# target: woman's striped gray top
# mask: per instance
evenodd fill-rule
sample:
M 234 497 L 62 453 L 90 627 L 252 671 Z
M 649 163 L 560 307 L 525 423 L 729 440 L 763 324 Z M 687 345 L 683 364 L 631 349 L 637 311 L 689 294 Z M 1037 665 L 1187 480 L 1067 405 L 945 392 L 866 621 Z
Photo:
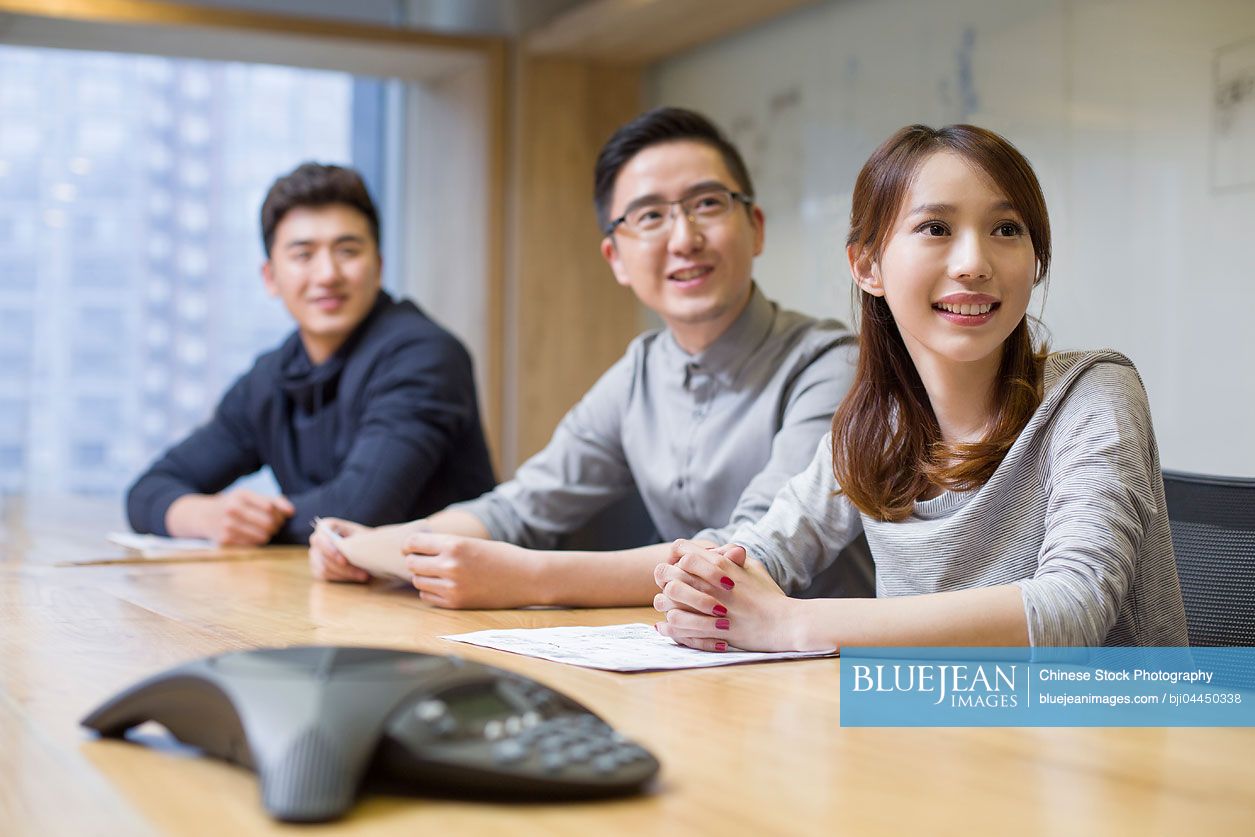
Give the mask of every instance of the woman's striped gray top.
M 877 596 L 902 596 L 1016 583 L 1021 588 L 1031 644 L 1038 646 L 1079 645 L 1188 646 L 1186 624 L 1165 505 L 1162 477 L 1145 390 L 1132 363 L 1118 352 L 1066 352 L 1049 356 L 1045 365 L 1044 399 L 989 481 L 976 491 L 948 492 L 917 504 L 913 515 L 901 522 L 881 522 L 862 515 L 843 497 L 834 495 L 830 434 L 821 444 L 811 464 L 781 489 L 765 517 L 738 530 L 731 539 L 761 561 L 786 592 L 797 593 L 864 529 L 875 561 Z

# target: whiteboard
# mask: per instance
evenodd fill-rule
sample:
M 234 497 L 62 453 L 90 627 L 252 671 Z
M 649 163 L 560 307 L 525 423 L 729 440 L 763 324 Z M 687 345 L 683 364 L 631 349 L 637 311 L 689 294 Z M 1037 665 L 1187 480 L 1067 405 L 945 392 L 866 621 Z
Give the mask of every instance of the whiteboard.
M 1255 3 L 1250 0 L 1074 0 L 832 0 L 661 64 L 649 74 L 651 103 L 693 107 L 710 115 L 728 131 L 746 156 L 768 221 L 766 250 L 756 265 L 756 278 L 768 294 L 793 309 L 850 320 L 850 283 L 843 252 L 853 181 L 861 164 L 880 141 L 905 124 L 976 123 L 1006 135 L 1031 160 L 1045 188 L 1054 234 L 1054 261 L 1047 290 L 1033 304 L 1050 329 L 1054 349 L 1114 347 L 1133 358 L 1148 388 L 1164 468 L 1255 477 L 1255 84 Z

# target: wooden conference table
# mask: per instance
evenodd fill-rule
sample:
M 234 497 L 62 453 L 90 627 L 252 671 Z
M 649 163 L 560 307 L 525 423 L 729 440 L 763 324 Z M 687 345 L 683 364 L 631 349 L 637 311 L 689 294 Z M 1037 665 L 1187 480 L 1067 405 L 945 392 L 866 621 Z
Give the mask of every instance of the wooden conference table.
M 432 609 L 403 587 L 323 584 L 309 579 L 303 550 L 276 548 L 218 554 L 177 562 L 68 564 L 126 557 L 102 537 L 121 525 L 115 509 L 9 499 L 0 504 L 0 834 L 244 834 L 295 831 L 264 816 L 253 774 L 229 765 L 166 749 L 94 739 L 77 726 L 81 716 L 114 692 L 147 675 L 192 658 L 233 650 L 294 644 L 374 645 L 463 656 L 526 674 L 569 693 L 658 755 L 664 770 L 649 794 L 625 800 L 571 804 L 477 803 L 434 798 L 366 796 L 345 820 L 316 830 L 411 834 L 543 833 L 547 834 L 1038 833 L 1082 834 L 1252 833 L 1255 828 L 1255 729 L 842 729 L 839 724 L 839 669 L 833 659 L 632 675 L 594 671 L 443 641 L 438 635 L 487 628 L 650 622 L 654 612 L 642 609 L 457 612 Z

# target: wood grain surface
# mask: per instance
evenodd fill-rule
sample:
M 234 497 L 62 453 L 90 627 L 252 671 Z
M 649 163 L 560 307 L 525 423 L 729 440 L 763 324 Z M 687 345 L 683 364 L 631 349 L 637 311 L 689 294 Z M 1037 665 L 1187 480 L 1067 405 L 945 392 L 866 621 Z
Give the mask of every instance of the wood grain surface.
M 445 612 L 423 604 L 401 585 L 330 585 L 310 579 L 302 549 L 268 548 L 231 560 L 63 565 L 91 557 L 113 562 L 126 556 L 102 537 L 120 525 L 115 511 L 79 504 L 0 501 L 4 551 L 0 555 L 0 834 L 254 834 L 295 830 L 265 817 L 251 772 L 186 753 L 156 732 L 145 737 L 153 746 L 96 740 L 77 725 L 80 718 L 113 693 L 147 675 L 195 657 L 234 650 L 294 644 L 365 645 L 454 654 L 524 673 L 572 695 L 657 754 L 664 766 L 659 780 L 644 797 L 607 802 L 533 805 L 455 801 L 422 796 L 366 796 L 346 819 L 317 831 L 413 834 L 725 834 L 945 833 L 1110 834 L 1250 833 L 1255 820 L 1255 729 L 843 729 L 839 722 L 839 666 L 831 659 L 629 675 L 583 669 L 440 640 L 442 634 L 489 628 L 653 622 L 648 609 Z

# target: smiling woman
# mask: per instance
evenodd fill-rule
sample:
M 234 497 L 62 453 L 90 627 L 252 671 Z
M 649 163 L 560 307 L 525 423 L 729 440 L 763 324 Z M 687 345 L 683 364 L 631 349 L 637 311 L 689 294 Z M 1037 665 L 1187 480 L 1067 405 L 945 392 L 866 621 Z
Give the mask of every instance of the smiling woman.
M 682 540 L 655 573 L 663 634 L 704 650 L 805 650 L 856 645 L 1184 645 L 1186 625 L 1165 508 L 1163 481 L 1145 392 L 1129 359 L 1112 351 L 1049 354 L 1033 347 L 1026 310 L 1033 286 L 1044 279 L 1050 260 L 1049 224 L 1040 187 L 1030 165 L 1009 142 L 985 129 L 959 125 L 937 130 L 915 125 L 897 132 L 872 154 L 855 182 L 847 256 L 861 299 L 860 354 L 856 380 L 809 468 L 786 485 L 761 521 L 736 530 L 729 544 L 713 549 Z M 861 531 L 865 531 L 876 563 L 876 600 L 790 600 Z
M 995 134 L 956 125 L 937 132 L 916 128 L 904 129 L 873 153 L 856 184 L 855 209 L 847 242 L 852 272 L 861 292 L 862 371 L 834 421 L 836 477 L 856 506 L 883 520 L 904 520 L 917 499 L 941 488 L 972 490 L 987 481 L 1038 405 L 1044 348 L 1033 349 L 1027 306 L 1033 286 L 1045 279 L 1050 263 L 1050 231 L 1047 208 L 1035 175 L 1024 159 Z M 894 427 L 901 441 L 885 442 L 888 427 Z M 987 306 L 988 312 L 973 314 L 972 306 Z

